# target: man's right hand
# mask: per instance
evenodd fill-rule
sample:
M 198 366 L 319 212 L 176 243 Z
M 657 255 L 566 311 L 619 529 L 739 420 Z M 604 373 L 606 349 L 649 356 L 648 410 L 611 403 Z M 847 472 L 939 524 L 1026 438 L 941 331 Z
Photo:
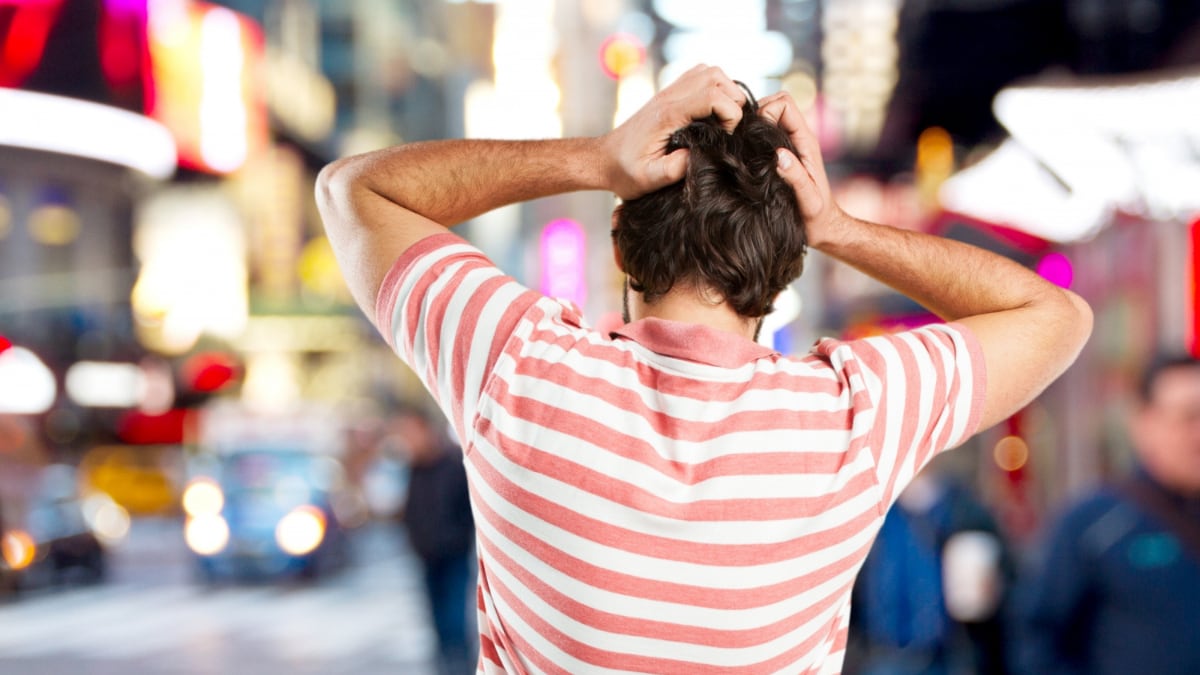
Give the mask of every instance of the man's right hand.
M 828 255 L 854 267 L 906 295 L 947 321 L 958 321 L 977 337 L 986 361 L 987 381 L 981 428 L 993 425 L 1027 404 L 1071 364 L 1091 333 L 1092 311 L 1079 296 L 1051 284 L 1027 268 L 999 255 L 959 242 L 855 219 L 842 211 L 833 198 L 817 141 L 790 95 L 780 93 L 762 99 L 759 111 L 788 133 L 800 157 L 781 149 L 778 171 L 794 188 L 805 223 L 810 245 Z
M 827 177 L 818 139 L 808 126 L 803 114 L 790 94 L 782 91 L 763 98 L 760 102 L 760 115 L 772 122 L 788 134 L 793 145 L 799 153 L 799 158 L 784 147 L 777 150 L 780 172 L 793 186 L 804 222 L 809 245 L 820 250 L 823 244 L 834 237 L 834 233 L 845 216 L 835 200 Z
M 688 151 L 683 149 L 667 154 L 666 149 L 670 135 L 695 120 L 715 114 L 727 130 L 732 131 L 741 119 L 747 95 L 719 68 L 700 65 L 688 71 L 677 80 L 656 94 L 647 104 L 621 125 L 600 139 L 607 163 L 607 179 L 609 189 L 623 199 L 631 199 L 679 181 L 686 174 Z

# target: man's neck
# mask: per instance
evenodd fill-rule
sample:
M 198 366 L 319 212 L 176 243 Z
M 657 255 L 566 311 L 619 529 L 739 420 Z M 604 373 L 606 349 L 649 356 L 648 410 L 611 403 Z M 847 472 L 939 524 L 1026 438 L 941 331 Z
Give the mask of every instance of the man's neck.
M 703 325 L 713 329 L 731 333 L 753 340 L 759 320 L 745 318 L 739 315 L 725 302 L 713 302 L 708 300 L 693 287 L 680 287 L 674 289 L 652 304 L 647 304 L 640 301 L 640 297 L 635 301 L 638 309 L 633 315 L 639 318 L 656 318 L 672 321 Z

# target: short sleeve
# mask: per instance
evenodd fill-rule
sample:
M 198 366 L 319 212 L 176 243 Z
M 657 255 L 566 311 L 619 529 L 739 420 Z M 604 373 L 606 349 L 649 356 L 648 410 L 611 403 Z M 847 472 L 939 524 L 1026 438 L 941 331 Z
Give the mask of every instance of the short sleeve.
M 375 324 L 399 356 L 414 370 L 454 425 L 461 438 L 466 439 L 465 428 L 474 417 L 481 392 L 506 343 L 523 316 L 540 296 L 501 272 L 482 253 L 454 234 L 444 233 L 425 238 L 405 251 L 385 277 L 376 300 Z
M 976 337 L 961 324 L 934 324 L 914 330 L 852 341 L 822 340 L 816 346 L 817 354 L 828 359 L 850 389 L 855 435 L 866 439 L 865 446 L 872 454 L 882 494 L 881 509 L 886 510 L 909 482 L 938 452 L 959 445 L 976 432 L 981 420 L 986 375 L 983 354 Z

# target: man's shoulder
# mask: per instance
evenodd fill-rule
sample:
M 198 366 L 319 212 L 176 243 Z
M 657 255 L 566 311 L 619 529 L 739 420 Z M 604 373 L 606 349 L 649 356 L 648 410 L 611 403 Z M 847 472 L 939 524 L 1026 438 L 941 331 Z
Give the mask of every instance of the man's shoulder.
M 1077 522 L 1095 520 L 1114 508 L 1125 503 L 1126 499 L 1113 483 L 1107 482 L 1096 486 L 1066 502 L 1065 506 L 1062 510 L 1060 519 L 1069 519 Z
M 1101 524 L 1112 533 L 1119 529 L 1126 529 L 1133 526 L 1138 518 L 1137 514 L 1131 507 L 1125 495 L 1112 483 L 1103 483 L 1065 502 L 1051 520 L 1051 537 L 1058 539 L 1082 540 L 1090 536 Z

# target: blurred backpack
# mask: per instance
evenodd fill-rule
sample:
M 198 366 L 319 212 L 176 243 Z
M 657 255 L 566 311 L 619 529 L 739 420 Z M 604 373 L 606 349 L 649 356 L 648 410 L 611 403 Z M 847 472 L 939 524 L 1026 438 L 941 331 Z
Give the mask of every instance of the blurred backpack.
M 907 508 L 899 502 L 890 510 L 857 580 L 851 617 L 853 641 L 859 649 L 858 659 L 848 658 L 846 671 L 869 675 L 936 675 L 966 673 L 1004 673 L 1000 606 L 1005 583 L 1011 575 L 1011 565 L 994 519 L 980 503 L 962 488 L 949 484 L 938 484 L 935 496 L 922 508 Z M 953 589 L 950 612 L 945 583 L 948 575 L 978 586 L 965 590 Z M 947 569 L 947 544 L 953 540 L 956 558 Z M 996 578 L 995 588 L 989 588 L 988 574 Z M 995 559 L 988 561 L 989 550 Z

